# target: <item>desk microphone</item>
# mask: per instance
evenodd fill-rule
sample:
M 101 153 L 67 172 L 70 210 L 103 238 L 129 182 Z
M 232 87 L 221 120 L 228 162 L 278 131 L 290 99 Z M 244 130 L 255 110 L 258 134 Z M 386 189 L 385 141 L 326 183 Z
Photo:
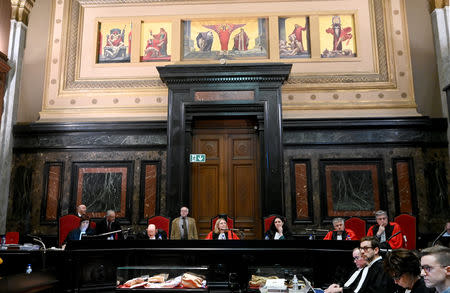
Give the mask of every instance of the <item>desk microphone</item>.
M 402 231 L 398 231 L 398 232 L 390 236 L 386 241 L 387 243 L 389 241 L 394 237 L 401 233 L 402 233 Z
M 447 230 L 443 230 L 437 237 L 434 241 L 433 240 L 432 246 L 435 246 L 436 243 L 439 239 L 446 231 Z

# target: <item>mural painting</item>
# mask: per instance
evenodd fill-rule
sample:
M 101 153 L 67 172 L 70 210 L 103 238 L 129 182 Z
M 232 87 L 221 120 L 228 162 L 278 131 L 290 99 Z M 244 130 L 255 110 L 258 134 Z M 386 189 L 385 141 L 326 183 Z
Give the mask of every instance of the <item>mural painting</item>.
M 130 62 L 131 38 L 131 22 L 98 22 L 98 33 L 97 46 L 98 48 L 97 63 L 126 63 Z
M 198 59 L 202 60 L 207 59 L 213 60 L 220 59 L 237 59 L 268 58 L 267 41 L 267 20 L 264 18 L 245 18 L 242 19 L 204 20 L 189 21 L 189 20 L 183 21 L 184 36 L 183 47 L 183 59 Z
M 141 27 L 141 51 L 140 60 L 144 62 L 171 61 L 171 47 L 170 38 L 172 34 L 171 27 L 171 23 L 158 23 L 142 22 Z
M 320 42 L 321 58 L 354 57 L 357 55 L 355 41 L 354 19 L 352 15 L 336 15 L 334 16 L 320 16 L 319 19 Z
M 309 17 L 302 16 L 304 17 L 297 17 L 279 18 L 279 44 L 280 58 L 311 58 L 310 49 L 309 20 Z

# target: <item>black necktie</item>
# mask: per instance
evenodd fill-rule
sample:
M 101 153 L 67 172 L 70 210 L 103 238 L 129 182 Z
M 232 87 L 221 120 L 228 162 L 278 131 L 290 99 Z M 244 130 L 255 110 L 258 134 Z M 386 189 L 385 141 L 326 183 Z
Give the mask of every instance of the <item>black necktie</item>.
M 186 219 L 184 216 L 182 219 L 182 225 L 183 233 L 182 240 L 187 240 L 188 238 L 188 232 L 187 228 Z

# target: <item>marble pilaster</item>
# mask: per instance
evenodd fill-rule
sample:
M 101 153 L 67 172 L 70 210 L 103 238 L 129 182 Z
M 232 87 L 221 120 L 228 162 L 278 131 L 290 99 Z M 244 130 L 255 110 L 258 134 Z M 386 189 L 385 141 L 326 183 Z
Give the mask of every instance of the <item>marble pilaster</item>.
M 11 23 L 8 54 L 9 62 L 11 69 L 8 75 L 6 83 L 7 86 L 4 97 L 4 111 L 1 118 L 0 131 L 0 161 L 3 165 L 0 171 L 0 186 L 3 186 L 0 190 L 0 235 L 5 233 L 8 204 L 8 199 L 10 191 L 10 186 L 11 170 L 13 150 L 13 127 L 16 120 L 20 85 L 22 70 L 22 63 L 25 45 L 27 27 L 23 22 L 12 19 Z

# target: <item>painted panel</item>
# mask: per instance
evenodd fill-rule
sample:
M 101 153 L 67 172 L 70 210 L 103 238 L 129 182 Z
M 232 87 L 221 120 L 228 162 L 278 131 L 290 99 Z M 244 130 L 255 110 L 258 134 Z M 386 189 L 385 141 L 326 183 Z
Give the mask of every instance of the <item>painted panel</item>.
M 171 45 L 170 39 L 172 34 L 172 28 L 170 22 L 141 22 L 141 42 L 140 46 L 141 50 L 140 56 L 140 60 L 144 62 L 167 61 L 171 60 L 172 43 Z
M 279 27 L 279 44 L 280 58 L 310 58 L 311 56 L 310 46 L 309 25 L 309 17 L 303 16 L 298 17 L 281 17 L 278 19 Z
M 97 57 L 97 63 L 130 63 L 131 39 L 131 21 L 103 21 L 98 23 L 97 40 L 97 46 L 98 50 Z
M 326 16 L 320 16 L 319 19 L 320 45 L 321 58 L 357 57 L 355 38 L 355 28 L 353 15 L 328 15 Z

